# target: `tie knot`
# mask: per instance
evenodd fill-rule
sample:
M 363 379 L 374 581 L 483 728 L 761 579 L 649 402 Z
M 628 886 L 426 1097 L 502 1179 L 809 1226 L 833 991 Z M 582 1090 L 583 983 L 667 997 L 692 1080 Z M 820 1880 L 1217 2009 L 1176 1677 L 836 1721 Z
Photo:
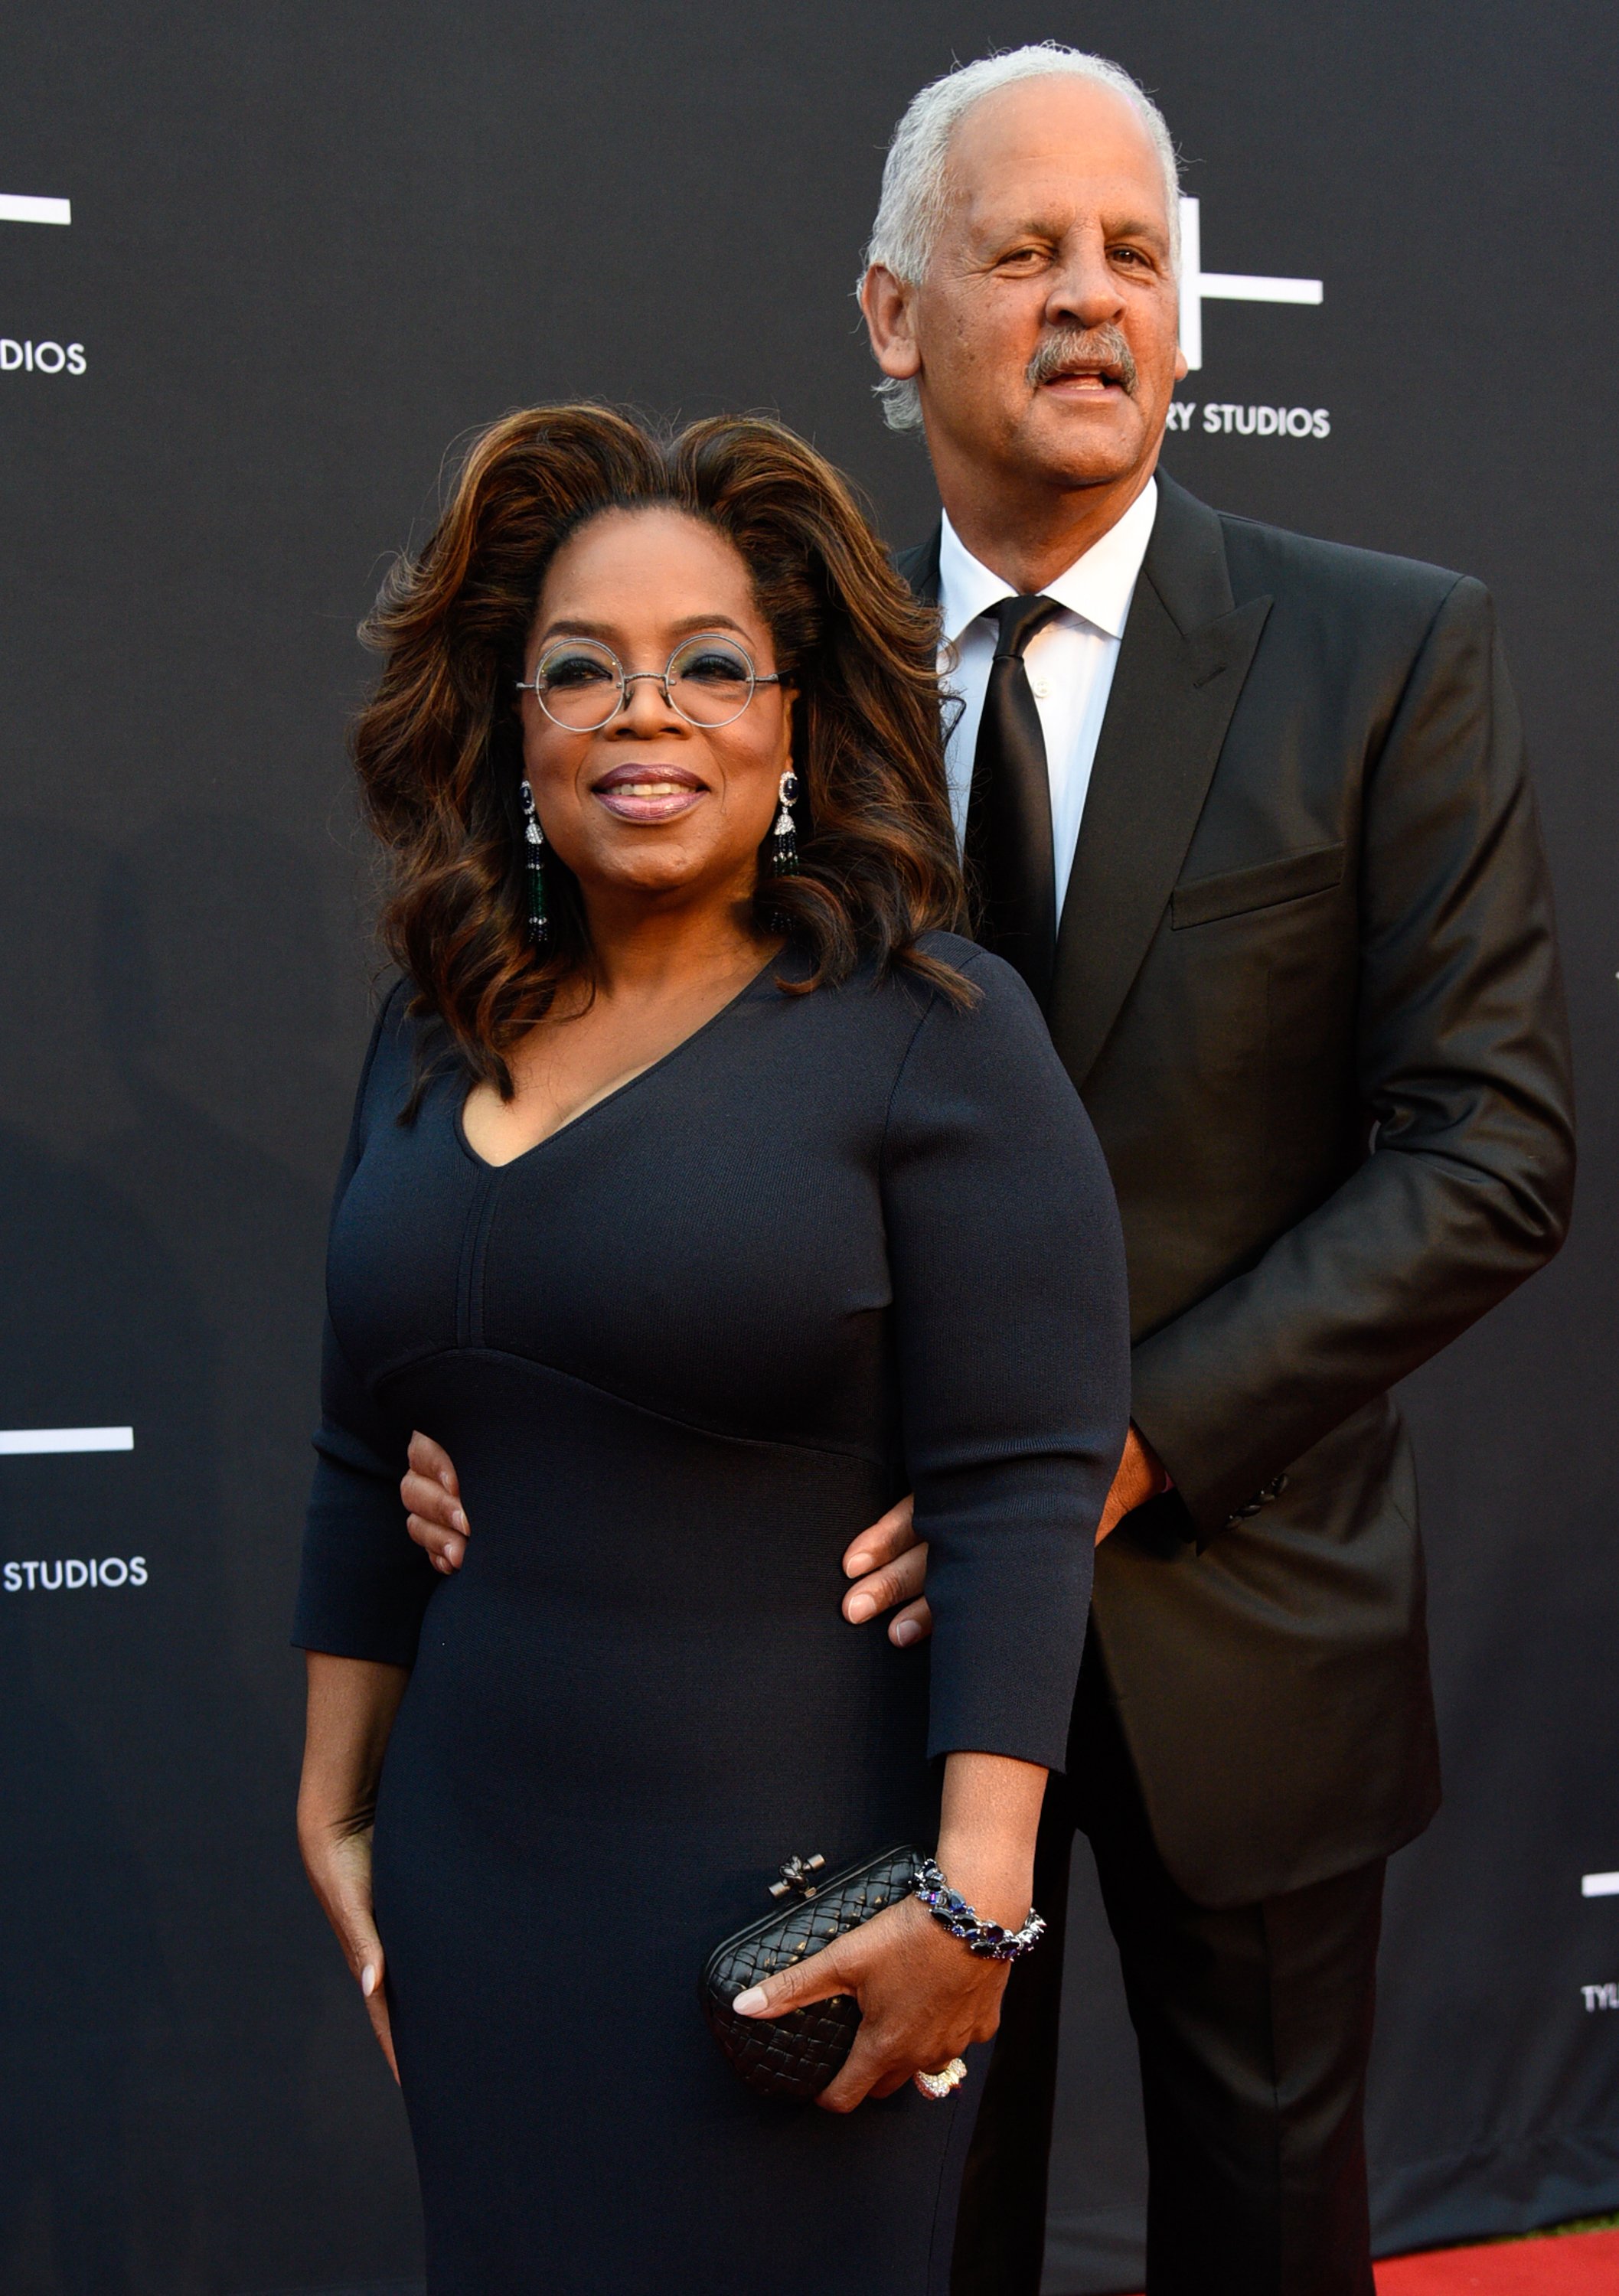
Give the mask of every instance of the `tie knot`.
M 1029 642 L 1040 627 L 1062 610 L 1058 603 L 1042 594 L 1024 594 L 1004 599 L 992 611 L 999 628 L 996 653 L 998 659 L 1021 659 Z

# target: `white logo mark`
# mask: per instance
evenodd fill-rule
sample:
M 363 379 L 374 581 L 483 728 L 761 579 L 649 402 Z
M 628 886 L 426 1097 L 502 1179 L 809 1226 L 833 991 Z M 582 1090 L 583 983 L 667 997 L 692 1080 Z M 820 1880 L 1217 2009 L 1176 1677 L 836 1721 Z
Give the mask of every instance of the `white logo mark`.
M 1587 2013 L 1603 2010 L 1619 2010 L 1619 1984 L 1607 1983 L 1598 1985 L 1585 1985 L 1581 1988 Z
M 118 1451 L 128 1451 L 134 1448 L 134 1431 L 131 1426 L 0 1430 L 0 1456 L 13 1456 Z
M 64 226 L 70 225 L 71 220 L 71 203 L 66 199 L 0 193 L 0 221 Z
M 1203 272 L 1201 264 L 1200 202 L 1197 198 L 1182 197 L 1179 202 L 1181 232 L 1181 272 L 1179 291 L 1179 341 L 1189 368 L 1196 371 L 1203 366 L 1203 301 L 1212 299 L 1319 306 L 1323 302 L 1323 283 L 1319 280 Z

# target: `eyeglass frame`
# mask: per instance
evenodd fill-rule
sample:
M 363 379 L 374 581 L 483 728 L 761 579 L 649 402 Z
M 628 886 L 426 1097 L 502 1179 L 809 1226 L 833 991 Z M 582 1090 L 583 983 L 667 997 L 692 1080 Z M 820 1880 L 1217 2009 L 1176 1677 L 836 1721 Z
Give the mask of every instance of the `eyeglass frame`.
M 618 700 L 606 717 L 593 726 L 570 726 L 549 711 L 538 684 L 538 663 L 533 679 L 515 681 L 516 691 L 532 693 L 547 719 L 560 730 L 579 734 L 604 732 L 629 705 L 632 684 L 649 680 L 659 683 L 665 705 L 696 731 L 717 731 L 736 721 L 745 712 L 760 686 L 784 686 L 792 682 L 783 673 L 760 674 L 746 647 L 727 633 L 716 630 L 695 633 L 678 643 L 672 650 L 662 671 L 628 672 L 612 649 L 601 640 L 579 639 L 573 643 L 595 647 L 612 662 L 619 676 Z M 705 722 L 691 718 L 674 700 L 670 689 L 671 668 L 678 656 L 688 648 L 700 644 L 705 638 L 719 639 L 739 655 L 747 666 L 751 681 L 746 697 L 729 718 Z M 542 652 L 542 662 L 555 647 Z

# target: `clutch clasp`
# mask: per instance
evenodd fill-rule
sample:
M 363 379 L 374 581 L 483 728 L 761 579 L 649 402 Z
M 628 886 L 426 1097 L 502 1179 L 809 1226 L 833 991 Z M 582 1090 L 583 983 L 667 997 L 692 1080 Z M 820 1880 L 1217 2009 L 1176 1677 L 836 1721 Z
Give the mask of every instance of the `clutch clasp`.
M 778 1868 L 781 1878 L 768 1886 L 768 1895 L 778 1899 L 796 1890 L 807 1900 L 817 1896 L 817 1890 L 810 1877 L 825 1866 L 826 1859 L 824 1854 L 817 1853 L 807 1859 L 792 1857 Z

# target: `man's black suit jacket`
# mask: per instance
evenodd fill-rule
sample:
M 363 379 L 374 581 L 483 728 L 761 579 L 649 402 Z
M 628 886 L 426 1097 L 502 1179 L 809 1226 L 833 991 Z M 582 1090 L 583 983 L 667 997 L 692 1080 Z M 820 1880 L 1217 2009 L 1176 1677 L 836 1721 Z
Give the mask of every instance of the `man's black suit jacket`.
M 1158 513 L 1122 639 L 1061 922 L 1050 1029 L 1106 1152 L 1126 1234 L 1133 1327 L 1133 1418 L 1174 1478 L 1174 1491 L 1130 1517 L 1098 1550 L 1093 1618 L 1161 1855 L 1179 1886 L 1210 1906 L 1253 1902 L 1350 1869 L 1414 1837 L 1440 1794 L 1414 1474 L 1407 1435 L 1386 1391 L 1550 1258 L 1564 1235 L 1573 1181 L 1572 1089 L 1549 890 L 1516 711 L 1485 590 L 1475 579 L 1215 513 L 1160 473 Z M 899 562 L 920 597 L 937 599 L 938 537 Z M 1286 1488 L 1249 1511 L 1284 1471 Z

